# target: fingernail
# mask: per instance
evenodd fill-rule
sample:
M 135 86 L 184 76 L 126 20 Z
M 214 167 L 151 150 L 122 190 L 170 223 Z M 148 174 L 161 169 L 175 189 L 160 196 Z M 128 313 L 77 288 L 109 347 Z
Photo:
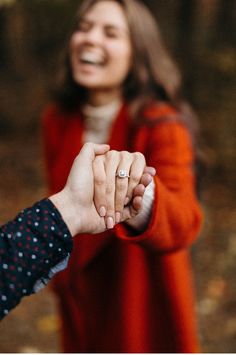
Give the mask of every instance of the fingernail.
M 99 211 L 99 213 L 101 217 L 105 217 L 106 213 L 106 210 L 104 206 L 102 206 Z
M 114 222 L 112 217 L 108 217 L 107 220 L 106 224 L 108 229 L 112 229 L 114 226 Z
M 115 222 L 118 223 L 120 222 L 121 217 L 121 213 L 120 212 L 116 212 L 115 215 Z
M 125 202 L 125 205 L 127 205 L 129 201 L 129 197 L 126 197 L 125 200 L 124 204 Z

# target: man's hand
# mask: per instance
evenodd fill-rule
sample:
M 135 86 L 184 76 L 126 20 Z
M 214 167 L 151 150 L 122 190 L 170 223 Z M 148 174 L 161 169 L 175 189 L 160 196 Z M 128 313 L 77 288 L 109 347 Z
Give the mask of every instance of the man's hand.
M 101 154 L 105 154 L 109 149 L 109 145 L 104 145 L 89 143 L 85 143 L 80 152 L 74 161 L 64 189 L 50 198 L 60 212 L 70 231 L 73 236 L 79 233 L 99 233 L 107 229 L 106 228 L 104 218 L 97 213 L 93 200 L 94 194 L 94 178 L 92 164 L 96 156 Z

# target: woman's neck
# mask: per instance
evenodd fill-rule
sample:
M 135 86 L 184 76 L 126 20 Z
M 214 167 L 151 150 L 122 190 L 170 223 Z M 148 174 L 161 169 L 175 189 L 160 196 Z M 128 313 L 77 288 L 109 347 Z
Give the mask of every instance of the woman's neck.
M 96 91 L 94 90 L 89 93 L 87 104 L 95 107 L 100 106 L 104 106 L 112 102 L 116 101 L 121 100 L 121 93 L 120 89 L 118 90 L 108 90 L 100 91 L 102 90 Z

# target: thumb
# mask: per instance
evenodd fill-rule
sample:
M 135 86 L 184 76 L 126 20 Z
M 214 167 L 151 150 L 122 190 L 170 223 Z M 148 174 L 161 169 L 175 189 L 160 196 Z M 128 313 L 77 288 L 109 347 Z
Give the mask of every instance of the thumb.
M 110 148 L 110 146 L 106 144 L 100 144 L 90 143 L 90 142 L 84 144 L 80 152 L 80 155 L 82 155 L 88 159 L 92 161 L 93 161 L 96 155 L 101 155 L 106 153 Z

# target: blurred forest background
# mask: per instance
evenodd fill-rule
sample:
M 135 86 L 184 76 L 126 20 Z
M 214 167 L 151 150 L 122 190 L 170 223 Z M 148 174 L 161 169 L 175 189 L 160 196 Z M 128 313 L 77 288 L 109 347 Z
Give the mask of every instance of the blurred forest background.
M 203 352 L 236 352 L 236 188 L 235 184 L 236 166 L 236 0 L 146 0 L 158 20 L 170 50 L 176 59 L 183 72 L 186 96 L 194 107 L 199 117 L 202 132 L 201 136 L 209 168 L 203 180 L 201 199 L 205 212 L 205 223 L 200 238 L 192 249 L 197 291 L 197 308 Z M 40 140 L 40 113 L 48 100 L 65 44 L 71 31 L 74 16 L 79 0 L 0 0 L 0 193 L 0 224 L 14 217 L 18 211 L 46 195 L 45 181 Z M 58 334 L 61 328 L 56 316 L 54 299 L 47 289 L 34 296 L 26 299 L 0 324 L 0 352 L 59 352 Z

